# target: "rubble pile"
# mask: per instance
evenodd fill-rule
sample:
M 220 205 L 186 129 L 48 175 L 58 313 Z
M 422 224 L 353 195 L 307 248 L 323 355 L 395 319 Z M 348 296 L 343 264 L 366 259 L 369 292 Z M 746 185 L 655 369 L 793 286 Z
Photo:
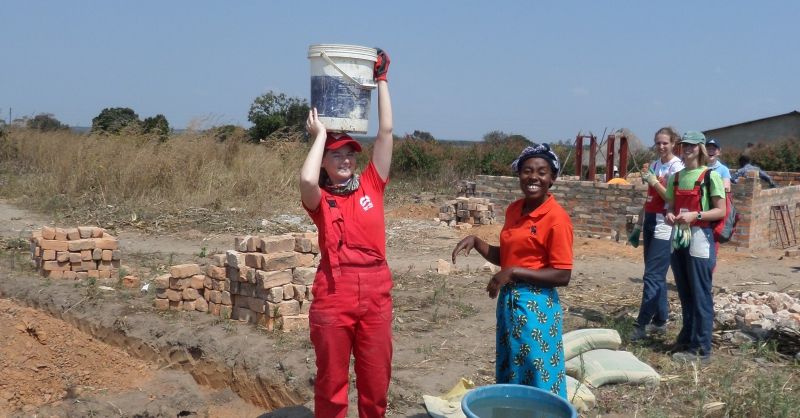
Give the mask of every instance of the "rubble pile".
M 747 291 L 734 294 L 722 294 L 714 297 L 715 324 L 717 328 L 729 331 L 723 333 L 723 340 L 741 344 L 750 341 L 772 339 L 777 340 L 779 351 L 795 354 L 800 351 L 800 300 L 785 293 L 775 292 L 759 292 Z

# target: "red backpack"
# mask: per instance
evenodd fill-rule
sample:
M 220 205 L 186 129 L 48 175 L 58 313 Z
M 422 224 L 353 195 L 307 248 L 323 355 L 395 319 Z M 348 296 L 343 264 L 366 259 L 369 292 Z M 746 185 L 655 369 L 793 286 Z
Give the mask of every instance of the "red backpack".
M 726 208 L 725 215 L 721 220 L 712 222 L 713 232 L 714 238 L 716 242 L 723 243 L 729 242 L 734 234 L 736 225 L 738 222 L 740 217 L 735 208 L 730 193 L 726 193 Z M 711 169 L 707 169 L 704 174 L 703 181 L 706 186 L 708 196 L 711 196 L 711 184 L 710 177 Z

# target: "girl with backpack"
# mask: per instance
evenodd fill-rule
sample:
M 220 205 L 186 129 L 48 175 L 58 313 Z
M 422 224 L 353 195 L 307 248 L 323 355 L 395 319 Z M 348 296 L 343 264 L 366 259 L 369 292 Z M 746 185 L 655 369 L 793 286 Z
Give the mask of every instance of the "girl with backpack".
M 726 209 L 724 184 L 718 173 L 711 171 L 706 177 L 708 155 L 705 145 L 705 137 L 701 132 L 689 131 L 681 137 L 681 152 L 685 168 L 668 179 L 666 195 L 669 205 L 665 219 L 667 224 L 674 226 L 673 231 L 671 265 L 681 303 L 683 322 L 674 349 L 673 360 L 681 362 L 698 361 L 705 363 L 710 362 L 713 322 L 712 274 L 716 263 L 716 251 L 712 223 L 724 218 Z M 705 179 L 711 182 L 704 185 Z
M 630 337 L 631 341 L 641 340 L 649 334 L 662 334 L 666 332 L 669 309 L 668 308 L 666 275 L 670 264 L 670 242 L 672 227 L 664 222 L 667 205 L 665 200 L 667 180 L 670 176 L 684 168 L 683 162 L 673 153 L 673 149 L 680 139 L 680 135 L 671 127 L 663 127 L 654 134 L 654 148 L 659 157 L 642 171 L 642 180 L 648 184 L 647 199 L 644 205 L 643 240 L 643 252 L 645 267 L 643 277 L 643 295 L 635 327 Z

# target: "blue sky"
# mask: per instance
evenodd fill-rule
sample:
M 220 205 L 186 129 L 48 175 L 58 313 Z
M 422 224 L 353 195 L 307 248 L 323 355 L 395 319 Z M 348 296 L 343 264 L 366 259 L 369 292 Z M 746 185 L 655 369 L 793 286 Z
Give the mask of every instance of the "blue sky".
M 268 90 L 309 98 L 308 44 L 342 43 L 384 47 L 392 57 L 389 78 L 394 107 L 395 132 L 401 134 L 423 129 L 442 139 L 478 139 L 493 129 L 520 134 L 541 142 L 573 138 L 580 131 L 601 135 L 604 129 L 627 128 L 646 140 L 662 125 L 674 125 L 680 130 L 704 130 L 800 109 L 800 56 L 798 52 L 800 1 L 677 1 L 673 2 L 615 1 L 418 1 L 388 2 L 260 1 L 6 1 L 0 5 L 0 37 L 3 41 L 0 74 L 0 113 L 5 120 L 10 106 L 15 117 L 46 112 L 73 126 L 87 126 L 104 107 L 132 107 L 142 118 L 162 113 L 175 128 L 233 123 L 248 126 L 247 111 L 254 98 Z M 373 97 L 370 134 L 376 130 L 376 102 Z

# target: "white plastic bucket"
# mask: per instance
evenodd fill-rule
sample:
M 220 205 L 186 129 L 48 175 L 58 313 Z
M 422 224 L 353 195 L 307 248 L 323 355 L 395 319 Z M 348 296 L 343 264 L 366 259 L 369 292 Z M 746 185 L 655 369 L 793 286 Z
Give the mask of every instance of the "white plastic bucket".
M 309 46 L 308 55 L 310 62 L 311 88 L 311 107 L 317 109 L 321 121 L 329 131 L 340 132 L 367 133 L 372 89 L 376 87 L 373 77 L 374 64 L 377 60 L 377 51 L 373 48 L 352 45 L 332 44 L 317 44 Z

